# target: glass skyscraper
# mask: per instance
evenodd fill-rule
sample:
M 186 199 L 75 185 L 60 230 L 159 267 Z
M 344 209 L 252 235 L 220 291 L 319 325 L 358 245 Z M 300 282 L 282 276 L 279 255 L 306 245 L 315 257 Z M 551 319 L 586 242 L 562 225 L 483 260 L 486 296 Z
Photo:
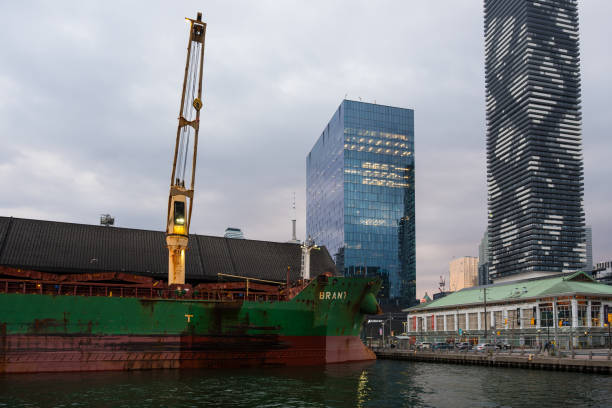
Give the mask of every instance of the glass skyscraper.
M 581 135 L 580 79 L 577 0 L 484 0 L 488 202 L 488 223 L 490 258 L 489 273 L 492 280 L 497 281 L 576 270 L 585 267 L 583 192 L 583 171 Z
M 382 303 L 401 305 L 411 305 L 416 299 L 414 168 L 414 110 L 347 100 L 343 100 L 307 157 L 307 235 L 311 236 L 317 244 L 324 245 L 335 258 L 337 267 L 345 276 L 378 275 L 383 278 L 383 287 L 379 297 Z

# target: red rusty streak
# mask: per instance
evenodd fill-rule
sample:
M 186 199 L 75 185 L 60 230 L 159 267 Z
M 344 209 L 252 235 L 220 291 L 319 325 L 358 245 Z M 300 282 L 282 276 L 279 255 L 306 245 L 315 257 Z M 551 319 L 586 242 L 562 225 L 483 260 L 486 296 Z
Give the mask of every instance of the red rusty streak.
M 17 373 L 151 369 L 164 368 L 209 368 L 232 367 L 300 366 L 376 359 L 374 355 L 356 336 L 266 336 L 248 337 L 160 336 L 95 336 L 5 335 L 3 339 L 3 349 L 0 355 L 0 373 Z
M 0 274 L 16 277 L 47 281 L 62 282 L 78 282 L 101 281 L 121 281 L 134 283 L 151 284 L 154 282 L 153 278 L 139 275 L 120 272 L 81 273 L 73 274 L 56 274 L 4 266 L 0 266 Z

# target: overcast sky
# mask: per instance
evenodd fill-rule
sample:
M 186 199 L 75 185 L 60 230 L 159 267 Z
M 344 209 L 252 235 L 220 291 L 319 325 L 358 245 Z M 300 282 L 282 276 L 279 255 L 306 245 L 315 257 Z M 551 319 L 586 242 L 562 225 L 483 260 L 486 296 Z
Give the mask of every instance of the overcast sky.
M 290 239 L 289 209 L 292 192 L 297 192 L 298 236 L 303 239 L 305 227 L 305 158 L 343 97 L 415 109 L 417 295 L 434 290 L 440 275 L 448 275 L 448 262 L 458 256 L 475 256 L 486 225 L 486 191 L 483 16 L 482 0 L 410 1 L 225 1 L 138 2 L 90 1 L 2 1 L 0 9 L 0 215 L 71 222 L 97 224 L 100 213 L 111 213 L 121 227 L 163 230 L 185 58 L 188 27 L 184 20 L 202 10 L 207 26 L 204 77 L 204 107 L 202 117 L 192 232 L 220 236 L 228 226 L 241 227 L 247 238 L 277 241 Z M 610 48 L 612 4 L 609 0 L 580 0 L 580 18 L 586 220 L 593 226 L 594 261 L 612 260 L 612 168 Z

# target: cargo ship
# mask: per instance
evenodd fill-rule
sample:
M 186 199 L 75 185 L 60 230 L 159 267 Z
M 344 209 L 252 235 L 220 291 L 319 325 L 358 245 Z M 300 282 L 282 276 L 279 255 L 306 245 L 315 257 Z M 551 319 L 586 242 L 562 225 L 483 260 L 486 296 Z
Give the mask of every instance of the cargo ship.
M 185 278 L 199 266 L 220 255 L 207 255 L 215 252 L 228 255 L 232 246 L 227 242 L 208 241 L 210 248 L 189 232 L 193 205 L 195 169 L 202 99 L 202 73 L 206 24 L 198 12 L 196 19 L 188 19 L 190 33 L 172 170 L 165 232 L 167 281 L 155 280 L 150 276 L 126 273 L 140 258 L 142 265 L 155 264 L 147 253 L 133 246 L 133 242 L 155 240 L 148 232 L 136 231 L 123 243 L 115 239 L 122 233 L 113 229 L 93 231 L 90 238 L 71 227 L 55 235 L 46 234 L 47 227 L 39 225 L 22 241 L 7 246 L 9 236 L 24 223 L 0 219 L 0 256 L 19 253 L 18 257 L 7 256 L 6 262 L 0 265 L 0 373 L 16 373 L 177 368 L 249 367 L 312 365 L 375 359 L 375 355 L 358 338 L 366 315 L 381 312 L 375 299 L 382 282 L 377 278 L 336 276 L 329 271 L 310 278 L 310 249 L 315 248 L 314 243 L 304 244 L 300 278 L 289 280 L 289 266 L 285 282 L 265 280 L 256 275 L 260 260 L 253 255 L 242 276 L 220 272 L 210 281 L 196 283 Z M 27 269 L 27 263 L 37 258 L 53 270 L 79 269 L 80 273 L 55 274 L 46 270 Z M 105 246 L 118 248 L 117 254 L 98 258 Z M 226 267 L 232 271 L 242 267 L 232 260 Z M 260 250 L 256 257 L 273 258 L 270 254 Z M 96 264 L 102 271 L 86 273 Z M 117 265 L 117 272 L 105 270 L 109 265 Z M 82 253 L 74 254 L 75 247 L 82 248 Z M 152 274 L 145 265 L 145 274 Z
M 44 279 L 51 274 L 41 274 L 32 271 L 27 274 L 37 279 L 0 279 L 0 373 L 16 373 L 177 368 L 254 367 L 314 365 L 375 359 L 374 354 L 360 340 L 359 336 L 365 315 L 379 312 L 376 295 L 380 287 L 379 279 L 321 275 L 311 281 L 282 286 L 249 281 L 177 286 L 166 286 L 155 281 L 127 285 L 79 282 L 71 282 L 69 276 L 59 280 Z

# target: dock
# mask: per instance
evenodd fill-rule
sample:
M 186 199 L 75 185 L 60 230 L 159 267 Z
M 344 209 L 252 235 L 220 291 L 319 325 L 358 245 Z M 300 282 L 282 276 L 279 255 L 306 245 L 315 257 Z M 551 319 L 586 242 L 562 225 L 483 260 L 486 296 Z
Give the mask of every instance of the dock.
M 577 353 L 563 353 L 555 356 L 528 350 L 497 351 L 491 352 L 443 350 L 433 351 L 410 350 L 387 348 L 376 348 L 374 351 L 378 359 L 403 360 L 436 363 L 443 363 L 490 366 L 499 367 L 527 368 L 533 369 L 584 372 L 608 374 L 612 374 L 612 365 L 611 354 L 609 350 Z

